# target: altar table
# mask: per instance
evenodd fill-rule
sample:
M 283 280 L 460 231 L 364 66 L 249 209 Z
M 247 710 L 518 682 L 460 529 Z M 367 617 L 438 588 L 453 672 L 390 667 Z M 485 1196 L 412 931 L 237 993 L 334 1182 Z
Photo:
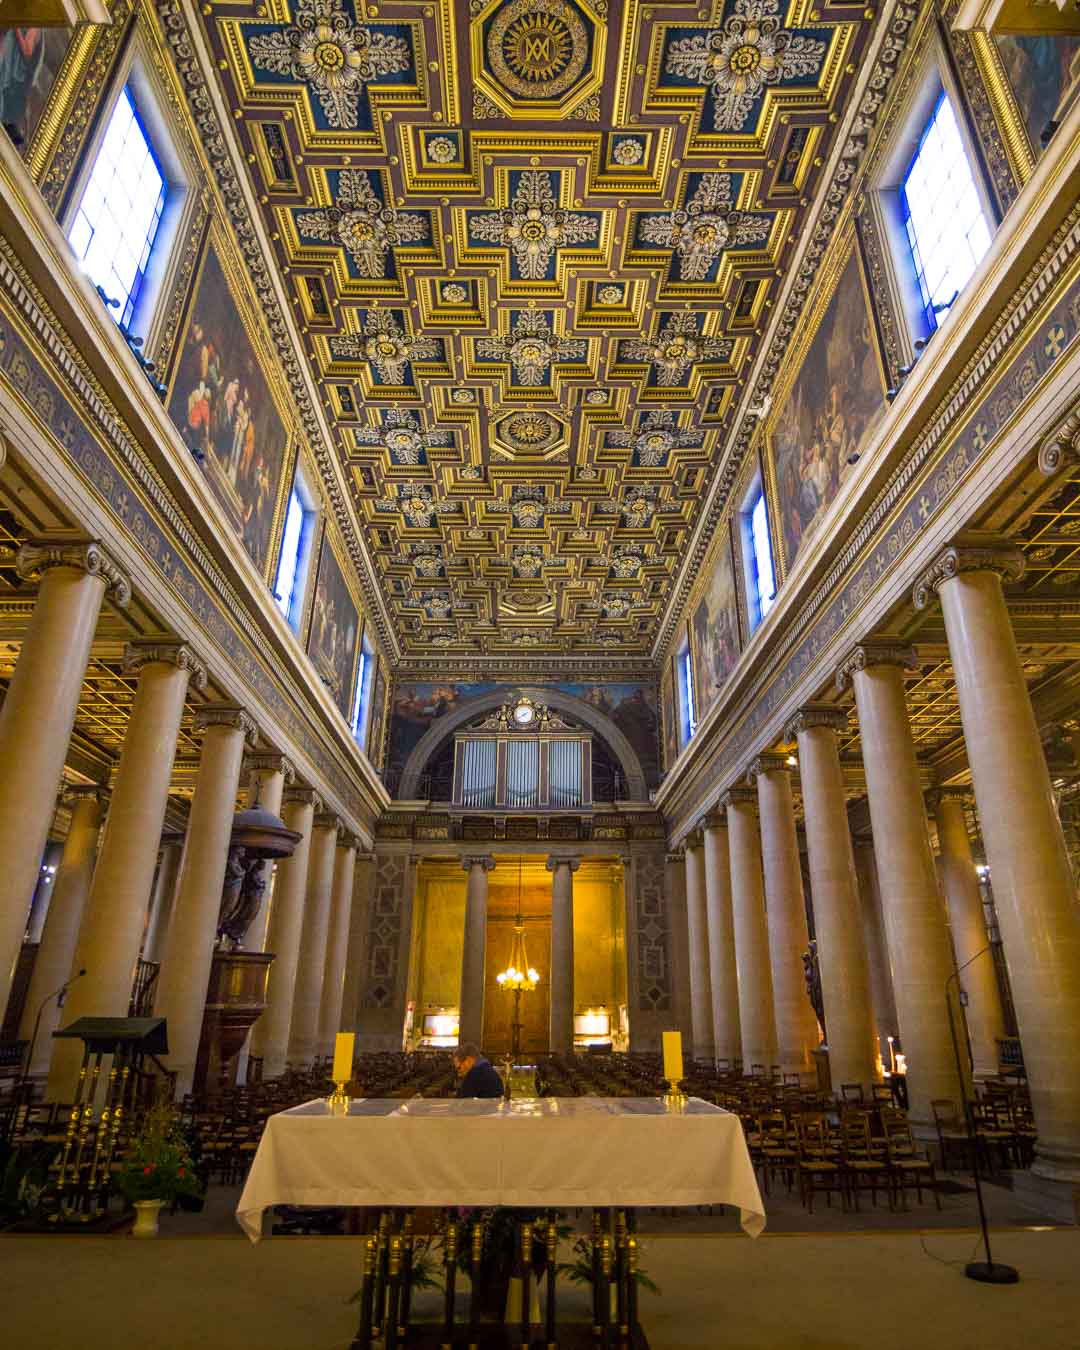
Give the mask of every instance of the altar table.
M 743 1230 L 755 1237 L 765 1228 L 764 1208 L 738 1116 L 693 1097 L 681 1108 L 669 1109 L 662 1098 L 550 1098 L 516 1100 L 450 1099 L 353 1099 L 347 1117 L 332 1117 L 322 1098 L 269 1117 L 237 1208 L 238 1222 L 254 1243 L 261 1237 L 263 1211 L 271 1206 L 468 1207 L 568 1208 L 737 1205 Z

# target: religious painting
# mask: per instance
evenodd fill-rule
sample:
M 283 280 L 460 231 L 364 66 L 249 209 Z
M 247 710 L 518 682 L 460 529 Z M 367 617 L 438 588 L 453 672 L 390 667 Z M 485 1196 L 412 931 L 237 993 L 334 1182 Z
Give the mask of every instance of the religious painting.
M 311 624 L 308 636 L 307 651 L 319 675 L 327 686 L 346 719 L 352 719 L 355 667 L 360 626 L 359 613 L 332 545 L 329 529 L 323 537 L 314 591 Z
M 396 782 L 412 751 L 435 720 L 457 709 L 462 703 L 481 697 L 499 688 L 496 682 L 461 683 L 450 681 L 430 683 L 408 683 L 395 686 L 392 709 L 387 760 L 387 778 Z
M 711 707 L 740 653 L 737 593 L 729 530 L 725 528 L 706 587 L 692 615 L 691 627 L 698 710 L 701 719 Z
M 25 159 L 42 119 L 72 39 L 70 31 L 64 28 L 0 28 L 0 123 Z
M 1069 84 L 1080 85 L 1080 37 L 1067 35 L 1039 35 L 999 34 L 994 40 L 1005 74 L 1018 107 L 1035 157 L 1039 157 L 1045 147 L 1042 138 L 1052 122 L 1061 120 L 1065 109 L 1058 107 Z
M 665 771 L 670 769 L 678 755 L 678 733 L 672 665 L 671 658 L 665 664 L 660 686 L 660 697 L 663 727 L 664 763 Z
M 376 667 L 372 694 L 370 719 L 366 749 L 368 757 L 378 772 L 381 768 L 382 732 L 383 715 L 385 711 L 386 691 L 386 682 L 384 662 L 375 655 Z
M 659 730 L 655 692 L 652 687 L 639 684 L 606 684 L 560 683 L 554 687 L 579 698 L 610 719 L 627 739 L 638 757 L 647 785 L 651 788 L 657 786 L 659 781 Z
M 792 565 L 810 528 L 835 498 L 851 466 L 851 458 L 861 450 L 883 414 L 885 388 L 858 259 L 851 248 L 839 269 L 834 289 L 823 288 L 816 309 L 821 316 L 787 392 L 779 400 L 770 435 L 777 515 L 785 565 Z
M 270 549 L 274 515 L 286 458 L 288 431 L 243 320 L 216 246 L 212 242 L 207 248 L 189 314 L 169 398 L 168 411 L 190 448 L 200 457 L 213 490 L 257 567 L 265 573 Z

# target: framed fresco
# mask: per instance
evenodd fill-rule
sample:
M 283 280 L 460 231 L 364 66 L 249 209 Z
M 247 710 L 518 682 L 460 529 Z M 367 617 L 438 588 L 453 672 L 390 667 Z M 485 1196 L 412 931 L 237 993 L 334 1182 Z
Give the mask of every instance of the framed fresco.
M 46 111 L 72 44 L 72 34 L 65 28 L 12 27 L 0 29 L 0 122 L 24 159 L 28 157 L 36 135 L 44 120 Z
M 719 541 L 705 587 L 691 611 L 691 634 L 698 720 L 702 719 L 712 707 L 740 654 L 741 647 L 736 580 L 729 524 L 717 531 Z
M 1064 116 L 1063 97 L 1072 85 L 1074 95 L 1080 83 L 1080 36 L 1061 34 L 1032 35 L 1003 33 L 993 35 L 993 45 L 1012 99 L 1018 113 L 1034 162 L 1044 151 L 1043 134 Z
M 248 306 L 239 269 L 233 265 L 224 239 L 213 230 L 203 253 L 175 360 L 167 402 L 168 413 L 191 449 L 200 456 L 211 488 L 256 566 L 269 581 L 277 518 L 290 480 L 287 471 L 292 430 L 282 410 L 287 405 L 283 387 L 265 373 L 277 367 L 262 358 L 260 335 Z
M 370 719 L 366 747 L 366 753 L 377 772 L 381 772 L 383 728 L 387 688 L 384 662 L 376 653 L 372 658 L 376 663 L 376 667 L 371 699 Z
M 809 532 L 835 498 L 851 467 L 850 458 L 860 452 L 884 413 L 886 383 L 874 331 L 871 304 L 851 231 L 838 245 L 806 314 L 806 324 L 789 357 L 790 377 L 777 392 L 766 431 L 767 452 L 764 457 L 770 481 L 774 540 L 779 546 L 784 572 L 794 563 Z
M 315 667 L 347 721 L 351 721 L 360 635 L 360 611 L 346 580 L 345 572 L 335 550 L 331 531 L 328 527 L 323 534 L 313 595 L 311 619 L 307 642 L 307 651 Z

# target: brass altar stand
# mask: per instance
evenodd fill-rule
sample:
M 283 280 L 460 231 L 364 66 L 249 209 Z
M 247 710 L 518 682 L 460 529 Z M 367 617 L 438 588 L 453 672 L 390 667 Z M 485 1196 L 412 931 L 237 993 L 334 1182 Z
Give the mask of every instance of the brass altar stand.
M 648 1341 L 639 1320 L 637 1289 L 638 1245 L 634 1210 L 593 1208 L 590 1247 L 592 1271 L 592 1318 L 584 1321 L 560 1320 L 558 1304 L 558 1212 L 521 1211 L 516 1223 L 514 1273 L 521 1283 L 520 1316 L 493 1321 L 484 1318 L 488 1289 L 483 1268 L 483 1224 L 451 1209 L 442 1212 L 437 1235 L 442 1250 L 443 1312 L 442 1321 L 419 1323 L 412 1316 L 414 1250 L 417 1240 L 413 1211 L 405 1209 L 367 1210 L 363 1240 L 360 1322 L 350 1350 L 462 1350 L 629 1350 L 648 1350 Z M 459 1320 L 457 1281 L 461 1253 L 466 1252 L 471 1286 L 465 1320 Z M 530 1321 L 532 1280 L 536 1281 L 542 1320 Z
M 113 1165 L 121 1152 L 131 1118 L 139 1098 L 172 1077 L 156 1057 L 168 1053 L 165 1018 L 82 1017 L 54 1035 L 60 1039 L 83 1039 L 84 1054 L 55 1182 L 58 1206 L 50 1221 L 58 1224 L 71 1223 L 84 1227 L 104 1219 L 107 1213 Z M 104 1096 L 98 1113 L 97 1102 L 106 1055 L 113 1057 L 105 1076 Z M 161 1073 L 160 1080 L 143 1067 L 145 1059 L 151 1059 Z

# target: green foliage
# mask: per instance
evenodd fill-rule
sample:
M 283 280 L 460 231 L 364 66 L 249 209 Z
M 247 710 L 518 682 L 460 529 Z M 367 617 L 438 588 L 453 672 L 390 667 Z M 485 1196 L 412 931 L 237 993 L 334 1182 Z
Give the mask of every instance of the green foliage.
M 149 1109 L 138 1132 L 133 1138 L 115 1180 L 116 1189 L 130 1203 L 158 1198 L 169 1205 L 179 1196 L 200 1196 L 203 1188 L 197 1175 L 188 1144 L 180 1129 L 176 1112 L 170 1103 L 160 1102 Z
M 48 1170 L 60 1147 L 56 1144 L 40 1142 L 16 1147 L 6 1143 L 0 1146 L 0 1228 L 7 1227 L 41 1215 L 45 1207 L 50 1178 Z
M 580 1285 L 593 1285 L 592 1249 L 590 1240 L 585 1237 L 578 1237 L 573 1244 L 572 1250 L 573 1260 L 566 1262 L 560 1262 L 557 1267 L 557 1274 L 573 1283 Z M 653 1294 L 660 1295 L 661 1290 L 646 1272 L 639 1267 L 635 1274 L 636 1283 L 642 1288 Z

